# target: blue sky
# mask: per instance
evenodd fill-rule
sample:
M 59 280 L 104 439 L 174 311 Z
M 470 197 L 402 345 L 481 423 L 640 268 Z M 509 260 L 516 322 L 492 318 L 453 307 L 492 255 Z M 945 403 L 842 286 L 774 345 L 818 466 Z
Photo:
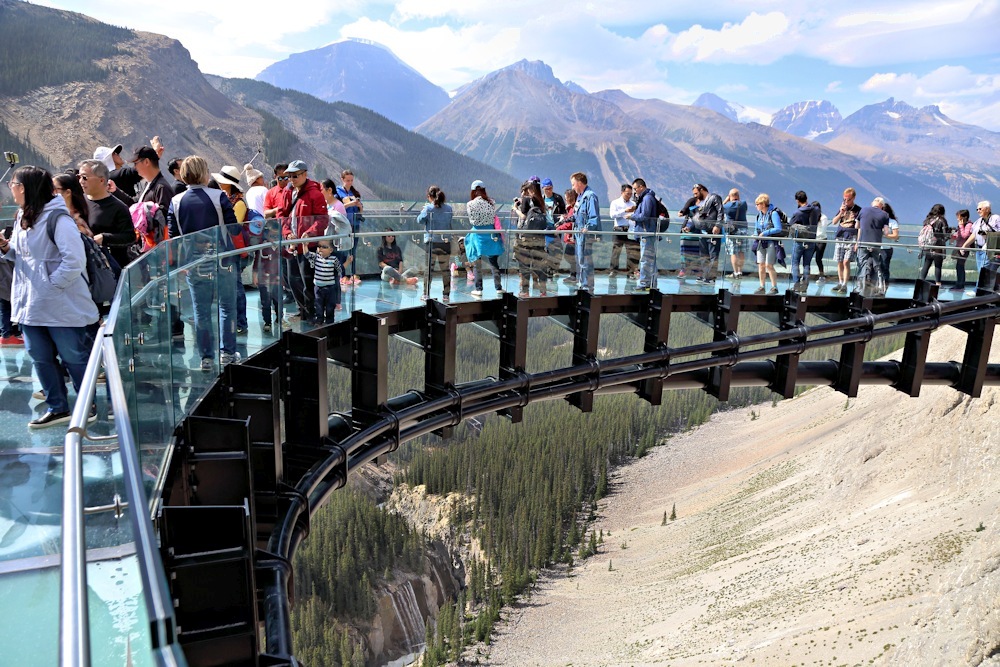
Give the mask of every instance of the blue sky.
M 825 2 L 756 0 L 749 2 L 635 0 L 623 6 L 608 2 L 441 0 L 301 0 L 285 9 L 282 3 L 212 3 L 176 0 L 166 3 L 123 3 L 119 0 L 35 0 L 40 4 L 78 11 L 111 23 L 179 38 L 205 73 L 249 77 L 291 53 L 313 49 L 343 38 L 366 38 L 383 44 L 433 82 L 450 91 L 483 74 L 523 58 L 546 61 L 559 79 L 575 81 L 591 91 L 617 87 L 636 97 L 691 103 L 701 92 L 713 92 L 726 99 L 770 113 L 795 101 L 828 98 L 845 115 L 891 96 L 917 106 L 937 104 L 952 118 L 1000 132 L 1000 0 L 910 0 Z

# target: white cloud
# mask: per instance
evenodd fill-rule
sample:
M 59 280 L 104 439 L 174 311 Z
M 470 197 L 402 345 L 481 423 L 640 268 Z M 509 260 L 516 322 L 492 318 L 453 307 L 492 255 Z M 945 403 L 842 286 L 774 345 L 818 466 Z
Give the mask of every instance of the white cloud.
M 719 30 L 707 29 L 697 24 L 675 36 L 670 46 L 670 52 L 674 58 L 699 62 L 731 62 L 762 64 L 769 64 L 779 59 L 793 50 L 795 41 L 790 34 L 791 22 L 783 13 L 775 11 L 763 15 L 752 12 L 740 23 L 725 23 Z
M 977 74 L 962 66 L 942 66 L 922 76 L 911 73 L 876 73 L 859 86 L 861 91 L 885 94 L 904 99 L 915 104 L 937 104 L 946 115 L 962 121 L 995 130 L 1000 128 L 1000 74 Z
M 826 92 L 839 92 L 842 90 L 842 86 L 843 82 L 838 80 L 829 82 L 826 87 Z

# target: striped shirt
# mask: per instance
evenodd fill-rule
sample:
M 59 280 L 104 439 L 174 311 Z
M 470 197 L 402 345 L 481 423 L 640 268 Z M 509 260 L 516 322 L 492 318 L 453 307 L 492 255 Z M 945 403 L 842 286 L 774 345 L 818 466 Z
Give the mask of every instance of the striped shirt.
M 337 285 L 343 273 L 342 267 L 338 258 L 332 254 L 325 258 L 314 252 L 310 251 L 305 255 L 315 272 L 314 277 L 315 286 L 326 286 Z

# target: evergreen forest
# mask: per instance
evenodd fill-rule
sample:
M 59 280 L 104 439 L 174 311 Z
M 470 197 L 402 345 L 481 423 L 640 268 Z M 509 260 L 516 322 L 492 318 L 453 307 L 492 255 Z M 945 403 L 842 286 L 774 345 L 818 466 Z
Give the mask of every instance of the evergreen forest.
M 529 591 L 540 570 L 557 564 L 572 567 L 575 561 L 599 552 L 603 538 L 589 528 L 600 499 L 609 493 L 609 472 L 617 465 L 644 454 L 676 433 L 704 423 L 715 411 L 780 399 L 764 388 L 738 388 L 725 404 L 701 390 L 665 391 L 662 405 L 654 408 L 631 393 L 597 397 L 593 413 L 585 414 L 561 400 L 527 406 L 521 425 L 492 414 L 458 427 L 451 441 L 428 438 L 405 443 L 396 455 L 401 471 L 397 483 L 425 485 L 431 494 L 459 493 L 471 500 L 449 518 L 455 533 L 477 541 L 484 559 L 465 562 L 469 585 L 454 605 L 441 609 L 436 624 L 428 622 L 426 666 L 456 660 L 469 645 L 488 641 L 503 606 Z M 356 614 L 336 615 L 338 622 L 364 626 L 370 619 L 364 606 L 343 604 L 328 597 L 331 591 L 313 577 L 328 572 L 311 562 L 321 554 L 327 562 L 351 559 L 339 550 L 368 553 L 378 547 L 325 536 L 314 529 L 296 558 L 297 589 L 322 600 L 310 602 L 297 598 L 295 650 L 325 653 L 324 664 L 334 664 L 348 654 L 337 645 L 344 633 L 323 642 L 319 628 L 306 631 L 305 614 L 316 614 L 316 608 L 354 610 Z M 460 382 L 495 375 L 500 345 L 495 337 L 473 325 L 460 325 L 457 350 Z M 528 370 L 533 373 L 570 364 L 571 336 L 562 326 L 551 321 L 531 321 Z M 411 345 L 395 339 L 390 341 L 390 396 L 423 385 L 423 352 Z M 600 349 L 608 356 L 641 352 L 642 331 L 618 315 L 602 317 Z M 695 317 L 676 315 L 671 323 L 670 346 L 675 347 L 710 341 L 713 332 Z M 347 369 L 332 367 L 330 383 L 331 409 L 349 409 L 350 380 Z M 900 346 L 900 339 L 878 339 L 869 344 L 867 358 L 877 358 Z M 748 316 L 741 324 L 740 336 L 773 329 L 765 320 Z M 353 583 L 367 589 L 383 574 L 381 565 L 356 574 Z M 417 537 L 405 532 L 387 544 L 413 544 Z M 808 358 L 823 359 L 835 354 L 829 348 L 808 354 Z M 367 593 L 341 593 L 339 598 L 362 599 Z M 357 495 L 354 502 L 375 502 Z M 342 520 L 334 532 L 346 532 Z
M 97 81 L 103 78 L 107 71 L 95 62 L 119 53 L 119 43 L 133 37 L 131 30 L 101 23 L 80 15 L 64 12 L 13 0 L 0 0 L 0 60 L 3 64 L 3 75 L 0 79 L 0 96 L 13 97 L 44 86 L 53 86 L 75 81 Z

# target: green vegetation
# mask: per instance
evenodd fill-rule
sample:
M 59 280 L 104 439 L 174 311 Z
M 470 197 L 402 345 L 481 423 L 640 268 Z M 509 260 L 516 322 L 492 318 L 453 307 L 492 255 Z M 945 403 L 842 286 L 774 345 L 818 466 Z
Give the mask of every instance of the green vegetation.
M 271 165 L 289 161 L 286 156 L 292 155 L 293 151 L 300 142 L 299 138 L 293 133 L 287 130 L 278 118 L 272 114 L 262 109 L 256 109 L 263 119 L 262 126 L 264 137 L 263 153 L 266 162 Z
M 44 86 L 54 86 L 74 81 L 96 81 L 106 77 L 106 70 L 94 62 L 115 55 L 119 52 L 119 43 L 132 37 L 132 30 L 99 23 L 81 15 L 35 6 L 21 2 L 2 1 L 0 5 L 0 61 L 3 65 L 3 75 L 0 79 L 0 96 L 10 97 L 17 96 Z
M 466 561 L 469 585 L 459 602 L 442 609 L 437 625 L 428 630 L 429 665 L 455 660 L 464 646 L 487 641 L 504 605 L 529 592 L 540 569 L 560 564 L 571 568 L 576 561 L 597 554 L 604 539 L 587 526 L 596 517 L 597 501 L 608 493 L 608 475 L 612 467 L 642 454 L 672 432 L 687 430 L 705 422 L 715 410 L 764 402 L 773 396 L 766 388 L 736 388 L 725 405 L 701 390 L 666 391 L 661 406 L 652 406 L 630 394 L 597 397 L 593 414 L 584 414 L 561 399 L 525 407 L 523 423 L 515 425 L 496 415 L 481 416 L 481 431 L 463 424 L 449 442 L 427 438 L 404 444 L 395 455 L 403 471 L 399 480 L 414 485 L 425 484 L 430 494 L 462 493 L 472 498 L 448 518 L 457 533 L 466 532 L 478 542 L 484 556 Z M 461 381 L 496 375 L 499 341 L 473 325 L 458 326 L 458 376 Z M 551 321 L 531 321 L 528 370 L 533 373 L 570 364 L 571 334 Z M 391 338 L 389 349 L 390 396 L 423 385 L 423 353 L 413 346 Z M 641 352 L 643 333 L 620 316 L 603 316 L 599 347 L 610 356 Z M 315 528 L 300 550 L 300 563 L 321 557 L 333 562 L 347 557 L 339 550 L 361 553 L 361 547 L 348 541 L 331 541 Z M 670 346 L 677 347 L 711 340 L 712 331 L 693 317 L 675 316 L 671 325 Z M 332 366 L 329 390 L 332 411 L 350 408 L 349 371 Z M 353 580 L 369 587 L 386 566 L 372 563 L 362 571 L 356 570 Z M 763 319 L 748 317 L 741 322 L 739 335 L 749 335 L 771 329 Z M 883 354 L 900 345 L 900 339 L 871 342 L 867 349 L 869 359 Z M 309 636 L 334 651 L 336 636 L 326 640 L 318 630 Z M 806 358 L 825 359 L 835 355 L 829 348 L 811 352 Z M 336 585 L 316 593 L 321 600 L 338 593 Z M 363 600 L 365 593 L 339 592 L 349 600 Z M 298 620 L 307 614 L 298 603 L 293 613 Z M 675 504 L 663 521 L 677 520 Z M 333 533 L 345 534 L 345 525 L 335 522 Z M 296 650 L 303 646 L 296 637 Z
M 377 610 L 372 586 L 379 574 L 397 567 L 418 572 L 423 564 L 424 539 L 400 517 L 378 508 L 371 499 L 348 489 L 333 494 L 326 506 L 312 518 L 310 536 L 299 548 L 295 556 L 295 605 L 292 617 L 293 639 L 297 657 L 305 664 L 321 664 L 344 667 L 358 663 L 355 656 L 364 664 L 363 653 L 350 638 L 347 626 L 336 623 L 356 619 L 367 622 Z

